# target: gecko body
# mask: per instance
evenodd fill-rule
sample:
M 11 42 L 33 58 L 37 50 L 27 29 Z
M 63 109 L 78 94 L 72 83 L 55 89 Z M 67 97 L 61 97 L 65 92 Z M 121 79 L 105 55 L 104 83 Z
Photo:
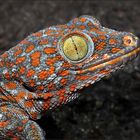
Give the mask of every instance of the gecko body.
M 0 138 L 4 139 L 9 138 L 16 140 L 44 140 L 44 134 L 38 124 L 34 121 L 40 118 L 48 110 L 66 103 L 75 99 L 80 95 L 79 90 L 92 84 L 101 79 L 101 78 L 122 67 L 137 55 L 140 50 L 138 46 L 138 38 L 131 33 L 125 32 L 121 32 L 103 27 L 98 20 L 90 16 L 82 16 L 77 18 L 76 18 L 63 25 L 52 26 L 48 28 L 39 31 L 30 35 L 18 44 L 0 56 Z

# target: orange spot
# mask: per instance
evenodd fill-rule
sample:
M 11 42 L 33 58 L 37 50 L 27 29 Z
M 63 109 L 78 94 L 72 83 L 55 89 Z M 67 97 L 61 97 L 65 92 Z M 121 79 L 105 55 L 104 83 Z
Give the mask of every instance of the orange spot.
M 25 67 L 20 67 L 19 72 L 20 74 L 24 74 L 25 70 Z
M 48 87 L 49 90 L 53 90 L 54 88 L 55 87 L 53 82 L 50 82 L 47 87 Z
M 54 40 L 52 44 L 55 46 L 56 44 L 57 46 L 57 41 Z
M 83 25 L 77 27 L 79 27 L 79 28 L 83 30 L 83 29 L 87 28 Z
M 49 58 L 46 60 L 46 64 L 49 65 L 53 65 L 55 63 L 56 59 L 57 58 Z
M 31 62 L 32 66 L 36 67 L 39 66 L 40 62 L 40 59 L 35 59 L 37 60 L 32 60 Z
M 0 67 L 3 67 L 4 65 L 3 61 L 0 61 Z
M 54 31 L 55 30 L 48 29 L 45 33 L 45 34 L 49 34 L 49 35 L 53 33 Z
M 46 100 L 54 96 L 53 95 L 53 94 L 49 92 L 44 94 L 41 93 L 39 96 Z
M 16 60 L 16 64 L 19 64 L 25 61 L 26 57 L 24 56 L 20 57 L 19 56 Z
M 54 66 L 50 66 L 49 71 L 49 73 L 50 75 L 54 73 L 55 69 L 55 67 Z
M 44 52 L 47 54 L 52 54 L 56 52 L 56 48 L 48 48 L 48 47 L 44 49 Z
M 66 92 L 66 90 L 64 89 L 60 89 L 57 93 L 57 95 L 64 95 Z
M 10 80 L 10 73 L 8 72 L 6 72 L 4 76 L 5 76 L 6 79 Z
M 67 79 L 66 78 L 62 78 L 60 81 L 61 84 L 64 85 L 67 83 Z
M 27 101 L 25 102 L 24 103 L 25 107 L 29 108 L 33 107 L 33 103 L 31 101 Z
M 26 119 L 22 120 L 22 124 L 26 124 L 28 121 L 29 120 Z
M 106 44 L 105 42 L 100 42 L 96 47 L 97 50 L 103 50 Z
M 28 99 L 34 99 L 34 97 L 32 93 L 28 93 Z
M 5 63 L 6 67 L 10 67 L 11 65 L 11 63 L 7 61 Z
M 59 98 L 59 105 L 60 105 L 64 102 L 66 101 L 66 97 L 64 95 L 60 95 Z
M 42 36 L 42 33 L 40 32 L 35 32 L 37 33 L 33 33 L 32 35 L 38 37 Z
M 35 129 L 36 128 L 34 124 L 32 124 L 31 127 L 33 129 Z
M 19 73 L 15 73 L 14 76 L 17 78 L 19 78 Z
M 99 39 L 106 40 L 106 36 L 102 35 L 101 36 L 100 34 Z
M 9 100 L 9 96 L 1 96 L 1 99 L 7 101 Z M 5 91 L 0 89 L 0 92 L 4 92 Z
M 57 25 L 57 27 L 62 28 L 67 28 L 69 27 L 65 24 L 61 25 Z
M 40 57 L 41 56 L 41 52 L 37 51 L 35 52 L 30 55 L 32 59 L 35 59 Z
M 30 56 L 32 60 L 31 62 L 32 66 L 36 67 L 40 64 L 40 60 L 39 57 L 41 56 L 41 52 L 37 51 L 33 53 L 30 55 Z
M 67 70 L 65 70 L 59 73 L 60 76 L 65 76 L 69 75 L 69 71 Z
M 34 45 L 31 45 L 27 46 L 27 47 L 25 51 L 27 53 L 31 52 L 35 47 Z
M 26 96 L 26 92 L 22 91 L 19 91 L 19 92 L 15 98 L 17 102 L 18 102 Z
M 14 65 L 14 63 L 12 62 L 10 62 L 10 66 L 8 67 L 13 67 Z
M 74 26 L 73 24 L 69 27 L 73 29 L 74 27 L 75 29 L 75 24 Z
M 36 88 L 39 90 L 44 90 L 44 86 L 42 85 L 41 85 Z
M 94 59 L 96 59 L 100 56 L 98 54 L 94 54 L 92 57 Z
M 18 96 L 20 99 L 24 97 L 26 94 L 27 93 L 23 91 L 19 91 Z
M 58 61 L 63 60 L 62 56 L 58 55 L 57 55 L 56 58 L 56 60 L 60 60 Z
M 76 84 L 72 84 L 71 86 L 70 84 L 70 91 L 74 91 L 76 89 L 77 85 Z
M 96 28 L 93 28 L 89 31 L 93 32 L 98 33 L 96 34 L 103 35 L 107 33 L 105 32 L 104 32 Z
M 13 96 L 9 96 L 11 95 L 7 96 L 7 98 L 11 101 L 15 101 L 15 99 L 13 99 Z
M 42 80 L 46 78 L 48 75 L 49 74 L 48 71 L 44 70 L 42 70 L 42 71 L 38 73 L 38 78 Z
M 104 74 L 105 75 L 109 73 L 111 71 L 107 70 L 102 70 L 97 74 Z
M 64 62 L 62 66 L 63 67 L 68 67 L 68 68 L 72 66 L 72 64 Z
M 7 112 L 7 106 L 3 106 L 1 109 L 2 112 Z
M 80 21 L 84 23 L 85 21 L 86 23 L 86 18 L 80 18 Z
M 16 89 L 17 86 L 16 83 L 12 82 L 9 82 L 5 84 L 6 88 L 11 89 L 9 90 Z
M 31 80 L 28 81 L 29 85 L 32 87 L 34 87 L 35 83 L 35 81 L 31 79 Z
M 120 51 L 122 49 L 118 48 L 112 48 L 111 52 L 114 53 L 116 53 Z
M 109 59 L 110 56 L 108 54 L 104 54 L 102 58 L 105 59 Z
M 30 113 L 33 119 L 36 120 L 38 116 L 39 115 L 35 112 L 32 112 Z M 31 128 L 34 129 L 33 124 Z
M 57 93 L 57 94 L 59 97 L 59 105 L 63 102 L 65 102 L 66 98 L 65 96 L 66 90 L 64 89 L 60 89 Z
M 48 99 L 44 102 L 43 107 L 43 109 L 46 110 L 48 110 L 50 106 L 50 99 Z
M 8 57 L 8 53 L 6 51 L 5 53 L 1 55 L 1 57 L 6 58 Z
M 20 138 L 16 136 L 15 138 L 12 138 L 12 140 L 20 140 Z
M 21 44 L 29 44 L 30 42 L 25 39 L 24 40 L 19 43 Z
M 0 122 L 0 126 L 1 128 L 5 128 L 6 126 L 9 122 L 7 121 L 3 121 L 5 122 Z
M 93 42 L 96 42 L 94 43 L 98 42 L 98 38 L 97 37 L 94 37 L 92 38 Z
M 40 45 L 44 45 L 48 44 L 48 39 L 42 39 L 39 43 Z
M 31 69 L 29 70 L 28 70 L 26 75 L 27 77 L 28 78 L 34 75 L 35 73 L 35 71 Z
M 21 49 L 17 50 L 14 54 L 14 56 L 17 56 L 22 53 L 22 50 Z
M 79 80 L 86 80 L 90 78 L 90 76 L 76 76 L 76 79 Z
M 95 77 L 91 78 L 93 81 L 97 80 L 98 77 L 97 76 L 93 76 Z
M 46 61 L 46 64 L 52 66 L 50 65 L 55 65 L 53 64 L 57 62 L 55 61 L 59 61 L 63 59 L 62 57 L 58 55 L 58 56 L 52 58 L 48 58 Z
M 117 44 L 117 40 L 112 38 L 109 40 L 109 44 L 112 45 Z
M 22 132 L 24 128 L 23 126 L 20 126 L 17 128 L 18 132 Z

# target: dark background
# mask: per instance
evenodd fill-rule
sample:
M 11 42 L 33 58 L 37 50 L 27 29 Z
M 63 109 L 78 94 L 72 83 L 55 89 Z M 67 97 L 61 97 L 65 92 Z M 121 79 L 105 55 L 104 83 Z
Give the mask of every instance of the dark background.
M 75 140 L 86 140 L 90 139 L 95 140 L 140 140 L 140 57 L 139 57 L 133 61 L 123 70 L 117 72 L 111 76 L 98 82 L 83 90 L 81 97 L 72 102 L 57 109 L 50 111 L 47 116 L 38 121 L 40 125 L 46 132 L 46 138 L 50 139 Z M 52 25 L 63 24 L 75 17 L 85 14 L 94 16 L 105 26 L 114 29 L 131 32 L 140 37 L 140 2 L 138 1 L 107 0 L 101 1 L 89 1 L 71 0 L 67 1 L 61 0 L 41 0 L 28 1 L 22 0 L 0 0 L 0 54 L 12 47 L 31 33 Z

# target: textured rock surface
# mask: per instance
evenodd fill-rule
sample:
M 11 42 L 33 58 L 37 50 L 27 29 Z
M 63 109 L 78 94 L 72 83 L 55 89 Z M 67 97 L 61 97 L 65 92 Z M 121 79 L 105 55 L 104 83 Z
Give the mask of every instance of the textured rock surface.
M 49 111 L 48 115 L 43 117 L 42 119 L 38 121 L 46 133 L 46 138 L 53 139 L 64 139 L 83 140 L 89 139 L 96 140 L 136 140 L 140 139 L 140 57 L 139 57 L 130 64 L 123 70 L 119 71 L 109 78 L 103 80 L 91 86 L 87 89 L 85 89 L 80 93 L 82 94 L 80 98 L 69 104 L 53 111 Z M 11 47 L 15 45 L 24 38 L 31 33 L 52 25 L 65 23 L 72 18 L 85 14 L 91 15 L 96 17 L 104 26 L 115 29 L 133 32 L 135 34 L 140 37 L 140 12 L 139 8 L 140 6 L 140 2 L 136 1 L 126 1 L 122 2 L 121 0 L 116 2 L 115 0 L 109 1 L 81 1 L 69 0 L 69 2 L 65 2 L 64 0 L 43 1 L 27 1 L 27 2 L 20 0 L 21 1 L 6 0 L 8 2 L 0 1 L 0 54 Z

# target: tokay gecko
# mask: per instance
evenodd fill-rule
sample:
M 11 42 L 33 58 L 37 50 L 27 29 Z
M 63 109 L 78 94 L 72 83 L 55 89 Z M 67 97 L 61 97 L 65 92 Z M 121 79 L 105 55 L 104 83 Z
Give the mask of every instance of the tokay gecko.
M 14 47 L 0 55 L 0 139 L 25 140 L 45 140 L 45 135 L 43 131 L 35 121 L 41 117 L 48 110 L 59 106 L 73 100 L 79 96 L 80 94 L 79 90 L 92 84 L 100 80 L 100 79 L 121 68 L 128 62 L 135 58 L 140 50 L 138 46 L 139 39 L 131 33 L 126 32 L 122 32 L 107 28 L 102 26 L 98 20 L 91 16 L 84 15 L 73 19 L 66 24 L 53 26 L 44 29 L 30 35 Z

